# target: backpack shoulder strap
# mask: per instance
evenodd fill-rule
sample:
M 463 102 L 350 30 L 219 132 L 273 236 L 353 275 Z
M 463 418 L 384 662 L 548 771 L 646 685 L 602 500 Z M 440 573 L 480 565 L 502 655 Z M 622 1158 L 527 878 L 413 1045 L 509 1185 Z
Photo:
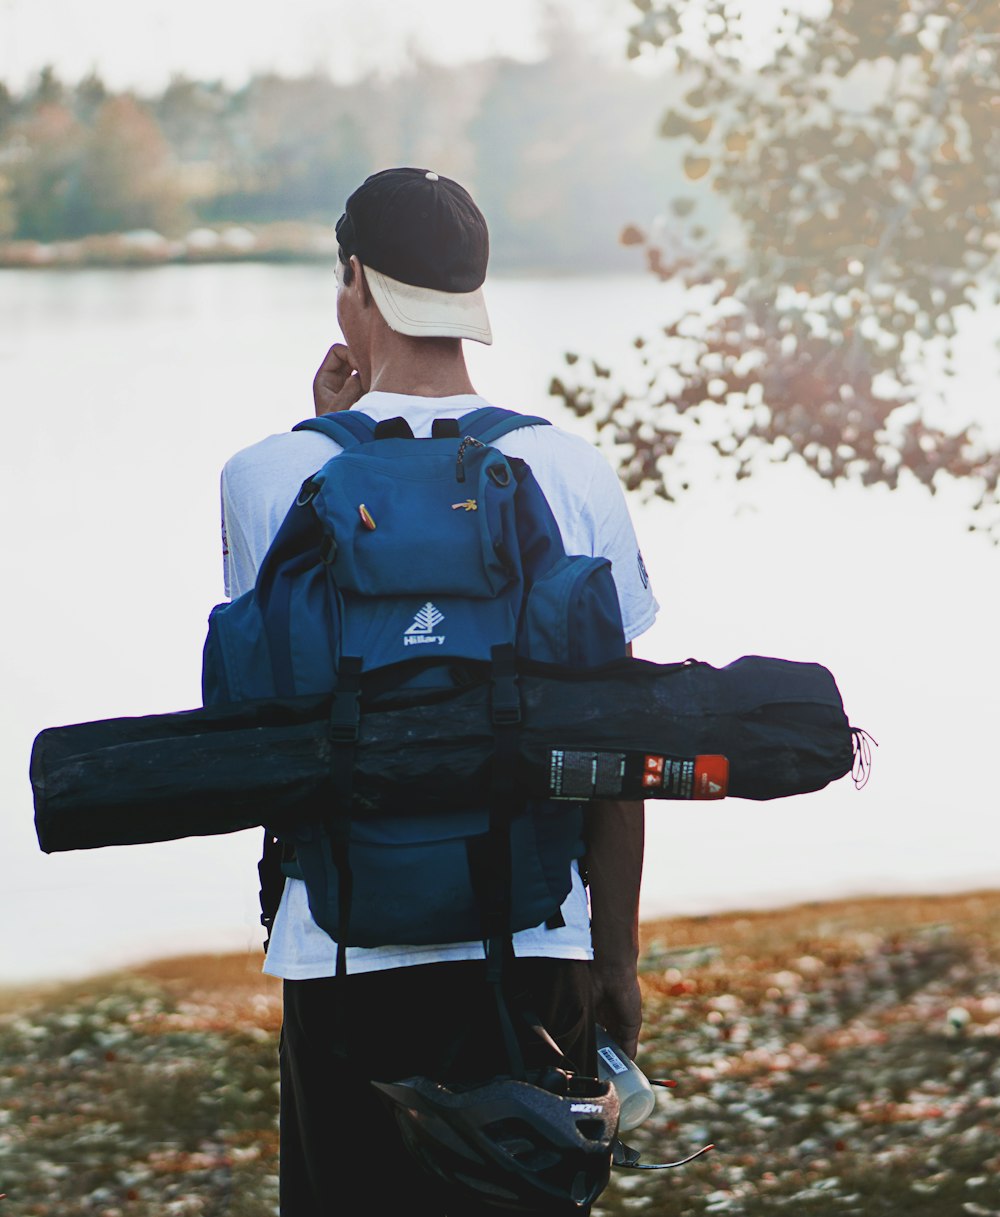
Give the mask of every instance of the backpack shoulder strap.
M 521 414 L 514 411 L 492 406 L 478 408 L 462 417 L 459 425 L 464 435 L 469 435 L 483 443 L 490 444 L 509 432 L 526 426 L 551 425 L 549 421 L 539 416 Z
M 529 426 L 551 425 L 549 420 L 538 416 L 524 414 L 494 406 L 486 406 L 466 414 L 459 422 L 460 431 L 488 445 L 513 430 Z M 344 411 L 307 419 L 293 427 L 293 431 L 306 430 L 318 431 L 346 449 L 375 438 L 376 422 L 361 411 Z
M 350 448 L 374 438 L 376 424 L 374 420 L 360 411 L 344 411 L 337 413 L 332 413 L 304 420 L 291 429 L 294 431 L 309 430 L 322 433 L 345 449 Z

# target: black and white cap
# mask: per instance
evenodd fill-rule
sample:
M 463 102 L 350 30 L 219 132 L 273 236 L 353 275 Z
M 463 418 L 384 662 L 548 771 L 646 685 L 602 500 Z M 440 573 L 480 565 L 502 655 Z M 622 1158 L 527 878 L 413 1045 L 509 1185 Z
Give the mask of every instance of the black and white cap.
M 409 167 L 386 169 L 369 177 L 346 201 L 345 210 L 335 228 L 343 259 L 358 256 L 378 309 L 390 328 L 405 335 L 456 337 L 491 344 L 492 335 L 482 289 L 489 257 L 489 238 L 485 219 L 467 191 L 455 181 L 428 170 Z

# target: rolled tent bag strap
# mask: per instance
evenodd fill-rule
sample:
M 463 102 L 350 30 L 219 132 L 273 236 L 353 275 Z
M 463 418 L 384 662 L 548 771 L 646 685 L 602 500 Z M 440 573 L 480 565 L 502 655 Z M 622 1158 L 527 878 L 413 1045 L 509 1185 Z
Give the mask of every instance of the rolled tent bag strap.
M 523 712 L 517 747 L 517 786 L 526 799 L 692 799 L 732 797 L 763 801 L 816 791 L 851 772 L 862 732 L 849 724 L 834 677 L 823 665 L 748 655 L 722 668 L 691 660 L 667 666 L 630 658 L 589 670 L 517 661 Z M 262 825 L 279 834 L 299 823 L 328 814 L 334 790 L 328 726 L 330 696 L 309 696 L 228 705 L 147 717 L 114 719 L 46 729 L 35 738 L 30 767 L 38 841 L 43 851 L 52 852 L 228 833 Z M 351 816 L 456 810 L 483 804 L 490 788 L 494 740 L 487 664 L 482 680 L 407 702 L 385 703 L 363 696 L 350 807 Z

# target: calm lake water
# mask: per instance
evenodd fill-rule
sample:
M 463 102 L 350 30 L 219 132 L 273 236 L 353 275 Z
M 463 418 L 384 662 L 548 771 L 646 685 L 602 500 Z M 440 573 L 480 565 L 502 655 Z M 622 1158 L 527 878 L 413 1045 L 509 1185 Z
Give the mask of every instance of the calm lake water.
M 155 955 L 257 946 L 257 833 L 45 857 L 35 842 L 27 764 L 32 740 L 43 727 L 91 719 L 183 709 L 199 704 L 200 653 L 208 611 L 222 596 L 217 473 L 231 452 L 310 414 L 313 369 L 337 334 L 332 275 L 323 268 L 243 266 L 116 271 L 0 273 L 0 381 L 5 437 L 0 456 L 5 545 L 0 776 L 5 872 L 0 895 L 0 982 L 75 976 Z M 793 467 L 776 467 L 752 482 L 717 481 L 707 466 L 690 495 L 677 505 L 634 503 L 634 518 L 662 612 L 656 626 L 636 644 L 636 654 L 662 663 L 692 656 L 720 665 L 749 652 L 825 663 L 837 678 L 850 718 L 878 740 L 870 783 L 858 792 L 847 778 L 820 793 L 771 803 L 649 804 L 642 914 L 648 918 L 861 894 L 995 887 L 1000 881 L 1000 831 L 992 759 L 997 751 L 1000 551 L 965 531 L 967 491 L 946 487 L 933 499 L 916 490 L 831 489 Z M 586 434 L 546 393 L 564 350 L 580 350 L 612 362 L 677 306 L 669 288 L 641 277 L 496 280 L 488 285 L 496 345 L 468 349 L 474 382 L 495 403 L 537 412 Z M 995 412 L 996 381 L 986 357 L 995 327 L 970 323 L 955 401 L 975 416 Z

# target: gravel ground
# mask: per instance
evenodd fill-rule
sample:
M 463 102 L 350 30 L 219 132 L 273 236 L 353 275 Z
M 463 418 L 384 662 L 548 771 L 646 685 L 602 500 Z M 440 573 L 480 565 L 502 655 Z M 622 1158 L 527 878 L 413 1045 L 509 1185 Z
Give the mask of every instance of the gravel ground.
M 594 1217 L 785 1214 L 789 1217 L 878 1217 L 1000 1217 L 1000 891 L 946 897 L 874 900 L 654 923 L 643 926 L 644 1032 L 638 1060 L 650 1077 L 673 1078 L 677 1089 L 659 1090 L 655 1114 L 626 1137 L 649 1163 L 681 1157 L 711 1141 L 717 1148 L 691 1164 L 668 1172 L 616 1171 Z M 277 1212 L 276 1035 L 280 1020 L 280 990 L 259 972 L 259 957 L 166 960 L 134 971 L 43 991 L 0 993 L 0 1217 L 270 1217 Z
M 630 1137 L 648 1162 L 671 1160 L 713 1141 L 717 1150 L 683 1168 L 664 1172 L 617 1172 L 597 1211 L 606 1217 L 637 1211 L 670 1217 L 715 1213 L 757 1215 L 784 1213 L 797 1217 L 896 1214 L 919 1217 L 989 1217 L 1000 1210 L 1000 893 L 934 900 L 872 901 L 652 926 L 644 963 L 645 1027 L 639 1059 L 648 1076 L 677 1079 L 648 1121 Z
M 137 973 L 106 977 L 37 997 L 26 1004 L 10 994 L 12 1009 L 0 1020 L 0 1190 L 6 1194 L 0 1217 L 260 1217 L 277 1213 L 277 1075 L 275 1049 L 280 1016 L 280 990 L 259 975 L 259 959 L 238 958 L 168 961 Z

